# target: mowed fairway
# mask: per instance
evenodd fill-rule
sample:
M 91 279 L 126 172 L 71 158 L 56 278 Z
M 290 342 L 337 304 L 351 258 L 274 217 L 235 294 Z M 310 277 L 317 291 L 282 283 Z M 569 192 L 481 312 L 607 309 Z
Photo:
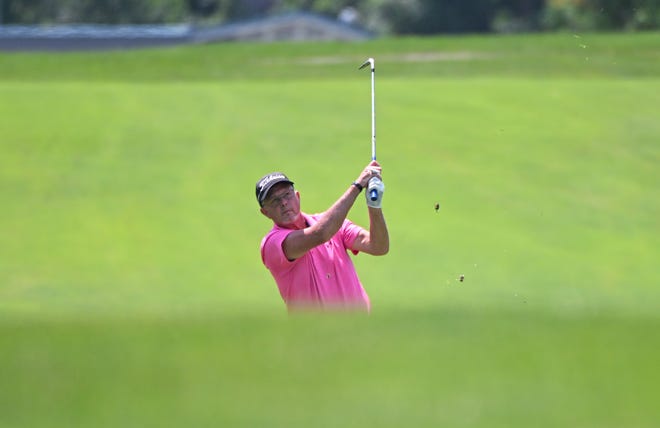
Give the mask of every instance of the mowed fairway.
M 319 427 L 329 426 L 652 427 L 660 420 L 660 380 L 659 165 L 660 157 L 660 38 L 657 34 L 401 39 L 352 44 L 237 44 L 107 53 L 0 55 L 0 427 L 220 426 Z M 391 237 L 391 253 L 379 259 L 361 255 L 353 259 L 374 306 L 372 315 L 287 315 L 274 283 L 259 257 L 259 241 L 271 224 L 258 212 L 253 183 L 268 170 L 283 170 L 296 182 L 305 212 L 322 212 L 341 194 L 370 158 L 369 74 L 356 69 L 367 56 L 376 57 L 378 151 L 386 187 L 384 207 Z M 366 208 L 360 198 L 349 218 L 367 226 Z

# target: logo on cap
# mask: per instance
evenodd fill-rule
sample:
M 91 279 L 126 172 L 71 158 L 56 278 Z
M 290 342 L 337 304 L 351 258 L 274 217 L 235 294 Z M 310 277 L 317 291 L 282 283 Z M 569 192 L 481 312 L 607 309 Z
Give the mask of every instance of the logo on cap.
M 288 181 L 287 177 L 282 174 L 270 174 L 261 180 L 259 187 L 262 189 L 267 185 L 273 181 L 277 180 L 282 181 Z

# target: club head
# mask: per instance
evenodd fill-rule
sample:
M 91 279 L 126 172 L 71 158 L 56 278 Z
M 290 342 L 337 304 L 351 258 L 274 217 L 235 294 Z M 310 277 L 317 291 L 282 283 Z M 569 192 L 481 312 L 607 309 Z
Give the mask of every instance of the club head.
M 370 65 L 372 70 L 374 69 L 374 60 L 373 58 L 369 58 L 358 68 L 361 69 L 362 69 L 368 65 Z

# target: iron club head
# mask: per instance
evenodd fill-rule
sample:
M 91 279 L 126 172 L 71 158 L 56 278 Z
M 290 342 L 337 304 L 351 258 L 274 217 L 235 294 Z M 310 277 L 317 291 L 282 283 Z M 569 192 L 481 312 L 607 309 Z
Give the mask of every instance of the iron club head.
M 373 58 L 369 58 L 358 68 L 361 69 L 367 66 L 368 65 L 370 65 L 372 70 L 374 69 L 374 60 Z

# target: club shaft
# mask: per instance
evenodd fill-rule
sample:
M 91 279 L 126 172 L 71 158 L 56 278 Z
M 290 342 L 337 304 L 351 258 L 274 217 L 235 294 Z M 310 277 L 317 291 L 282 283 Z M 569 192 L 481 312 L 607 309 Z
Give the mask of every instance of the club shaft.
M 369 61 L 371 66 L 371 98 L 372 130 L 372 160 L 376 161 L 376 133 L 375 110 L 375 60 L 371 57 Z M 369 196 L 372 201 L 376 201 L 378 198 L 378 192 L 376 189 L 372 189 Z
M 371 119 L 372 125 L 372 160 L 376 160 L 376 134 L 375 111 L 375 65 L 373 59 L 371 65 L 371 109 L 372 121 Z
M 375 62 L 373 58 L 370 58 L 362 64 L 359 68 L 361 69 L 369 65 L 371 66 L 371 98 L 372 130 L 372 160 L 375 161 L 376 159 L 376 135 L 375 112 Z M 378 190 L 375 188 L 371 188 L 368 196 L 371 201 L 377 201 L 379 196 Z M 372 177 L 369 183 L 370 188 L 372 181 L 381 181 L 376 177 Z

